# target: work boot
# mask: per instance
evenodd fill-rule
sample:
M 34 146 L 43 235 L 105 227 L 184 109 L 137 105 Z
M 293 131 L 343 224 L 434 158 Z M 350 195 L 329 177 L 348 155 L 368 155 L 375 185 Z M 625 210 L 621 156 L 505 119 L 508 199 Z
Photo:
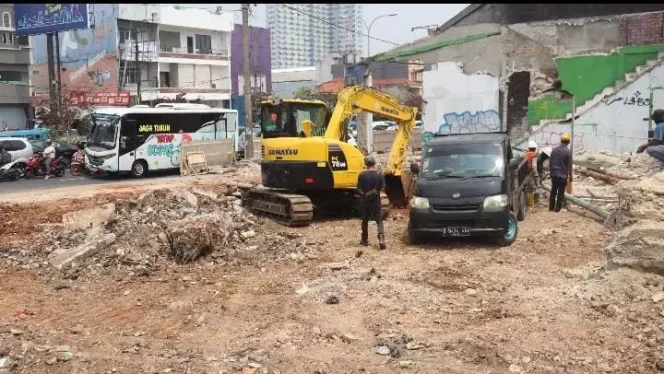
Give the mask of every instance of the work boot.
M 362 246 L 368 246 L 368 233 L 363 232 L 360 244 Z
M 378 234 L 379 245 L 379 249 L 384 250 L 386 249 L 385 237 L 384 234 Z

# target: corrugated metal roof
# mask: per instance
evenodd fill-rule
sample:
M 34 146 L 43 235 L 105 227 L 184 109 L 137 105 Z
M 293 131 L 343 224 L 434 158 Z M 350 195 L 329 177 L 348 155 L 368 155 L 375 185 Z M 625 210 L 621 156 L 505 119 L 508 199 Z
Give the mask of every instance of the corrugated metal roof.
M 272 83 L 294 82 L 303 81 L 311 81 L 315 80 L 316 72 L 316 67 L 301 67 L 303 68 L 280 69 L 273 69 L 271 73 L 272 73 Z

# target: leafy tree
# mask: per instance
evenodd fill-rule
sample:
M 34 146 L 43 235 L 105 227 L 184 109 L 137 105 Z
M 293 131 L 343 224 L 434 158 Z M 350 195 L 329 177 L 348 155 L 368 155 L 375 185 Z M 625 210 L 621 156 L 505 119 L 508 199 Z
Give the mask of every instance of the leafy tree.
M 60 138 L 64 136 L 69 136 L 69 130 L 73 129 L 77 129 L 78 119 L 92 107 L 88 104 L 79 102 L 73 98 L 77 93 L 64 90 L 61 93 L 60 105 L 56 106 L 55 110 L 50 110 L 51 101 L 49 96 L 40 97 L 35 101 L 33 105 L 35 109 L 36 118 L 42 121 L 45 127 L 51 129 L 51 137 L 56 138 Z M 86 129 L 78 129 L 80 135 L 85 135 Z
M 258 123 L 260 118 L 261 112 L 260 105 L 262 101 L 268 100 L 270 94 L 264 92 L 260 92 L 254 91 L 251 96 L 252 106 L 252 119 L 254 123 Z
M 337 101 L 337 95 L 330 93 L 317 93 L 313 91 L 310 87 L 302 86 L 294 93 L 294 98 L 301 100 L 317 100 L 325 102 L 332 111 Z

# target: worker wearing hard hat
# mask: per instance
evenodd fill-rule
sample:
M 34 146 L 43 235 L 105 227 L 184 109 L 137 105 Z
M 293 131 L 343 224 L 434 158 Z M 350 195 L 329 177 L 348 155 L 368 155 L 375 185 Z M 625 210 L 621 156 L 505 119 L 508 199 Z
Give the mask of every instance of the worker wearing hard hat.
M 658 160 L 664 167 L 664 110 L 660 109 L 656 109 L 652 114 L 651 119 L 655 122 L 656 126 L 654 132 L 653 138 L 648 141 L 649 142 L 638 147 L 637 153 L 641 153 L 645 150 L 652 157 Z
M 573 178 L 572 174 L 571 151 L 568 146 L 571 140 L 571 136 L 567 133 L 563 133 L 561 137 L 559 145 L 552 150 L 549 164 L 551 180 L 551 190 L 549 206 L 549 211 L 559 212 L 562 208 L 566 186 L 569 180 L 571 182 Z

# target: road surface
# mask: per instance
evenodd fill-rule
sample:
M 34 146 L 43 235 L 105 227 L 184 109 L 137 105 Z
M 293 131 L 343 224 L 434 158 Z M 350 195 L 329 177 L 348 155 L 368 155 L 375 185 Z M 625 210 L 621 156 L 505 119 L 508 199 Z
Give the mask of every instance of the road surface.
M 10 181 L 0 182 L 0 194 L 5 194 L 17 192 L 34 191 L 57 189 L 67 187 L 113 183 L 138 181 L 128 176 L 124 177 L 98 177 L 92 178 L 84 176 L 73 177 L 68 171 L 63 177 L 52 177 L 47 180 L 41 177 L 30 179 L 21 179 L 17 181 Z M 155 173 L 145 178 L 145 180 L 157 180 L 167 178 L 179 177 L 179 171 L 164 173 Z

